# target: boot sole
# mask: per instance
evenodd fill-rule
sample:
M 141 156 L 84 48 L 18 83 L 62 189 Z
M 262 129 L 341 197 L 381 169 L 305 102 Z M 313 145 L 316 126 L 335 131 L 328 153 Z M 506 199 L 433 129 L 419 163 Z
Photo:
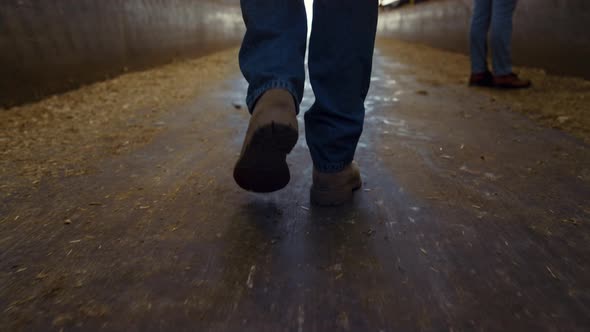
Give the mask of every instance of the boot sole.
M 362 181 L 359 180 L 359 182 L 341 189 L 333 190 L 321 190 L 317 189 L 312 185 L 310 192 L 310 199 L 312 204 L 319 206 L 336 206 L 344 204 L 352 200 L 354 191 L 360 189 L 362 185 Z
M 235 166 L 233 175 L 236 182 L 240 187 L 248 191 L 260 193 L 267 193 L 276 191 L 285 187 L 290 182 L 290 174 L 288 166 L 286 162 L 286 157 L 294 147 L 298 138 L 298 132 L 291 126 L 272 123 L 259 128 L 254 134 L 251 140 L 238 160 Z
M 531 87 L 532 86 L 531 84 L 522 86 L 515 86 L 503 84 L 494 84 L 493 87 L 497 89 L 508 90 L 513 90 L 526 89 Z
M 494 87 L 494 84 L 492 83 L 471 83 L 471 82 L 467 85 L 470 87 Z

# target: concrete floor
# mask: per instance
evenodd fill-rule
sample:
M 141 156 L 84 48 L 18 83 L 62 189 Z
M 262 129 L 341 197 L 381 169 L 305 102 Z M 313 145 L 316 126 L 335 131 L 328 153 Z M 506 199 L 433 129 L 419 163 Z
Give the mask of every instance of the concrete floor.
M 589 146 L 560 131 L 542 128 L 485 95 L 460 84 L 445 85 L 417 80 L 405 64 L 398 63 L 386 47 L 377 50 L 365 128 L 357 156 L 365 183 L 351 205 L 338 208 L 315 208 L 307 201 L 312 168 L 303 136 L 289 159 L 293 180 L 285 190 L 265 196 L 242 191 L 234 184 L 231 174 L 248 118 L 244 109 L 236 110 L 231 102 L 243 100 L 246 86 L 238 71 L 211 83 L 204 93 L 154 119 L 165 126 L 150 142 L 134 150 L 94 161 L 95 172 L 83 176 L 50 178 L 41 182 L 39 191 L 3 199 L 0 244 L 0 330 L 162 331 L 583 331 L 590 328 L 589 172 Z M 309 85 L 302 110 L 313 102 Z

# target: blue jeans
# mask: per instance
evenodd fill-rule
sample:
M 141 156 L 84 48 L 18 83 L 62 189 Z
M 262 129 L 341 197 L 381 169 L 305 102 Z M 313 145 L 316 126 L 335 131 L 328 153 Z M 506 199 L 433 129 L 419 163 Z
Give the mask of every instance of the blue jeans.
M 472 69 L 472 73 L 481 73 L 488 70 L 487 56 L 488 50 L 488 45 L 487 36 L 491 26 L 491 41 L 493 65 L 493 70 L 495 75 L 506 75 L 512 73 L 511 49 L 512 27 L 512 22 L 513 14 L 518 0 L 474 0 L 474 5 L 471 24 L 470 39 L 470 48 Z
M 339 172 L 353 160 L 357 144 L 363 129 L 364 115 L 364 102 L 369 88 L 378 12 L 378 0 L 315 0 L 309 57 L 310 80 L 316 99 L 310 110 L 305 113 L 305 125 L 307 142 L 315 167 L 321 172 Z M 268 89 L 281 88 L 290 91 L 299 106 L 303 96 L 305 77 L 304 61 L 307 37 L 307 19 L 303 0 L 241 0 L 242 11 L 247 30 L 240 53 L 240 68 L 249 85 L 247 99 L 248 109 L 252 112 L 258 98 Z

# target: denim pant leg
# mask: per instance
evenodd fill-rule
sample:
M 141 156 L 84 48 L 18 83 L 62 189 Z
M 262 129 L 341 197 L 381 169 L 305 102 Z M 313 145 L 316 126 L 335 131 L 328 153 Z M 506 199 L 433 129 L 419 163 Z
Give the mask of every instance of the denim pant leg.
M 474 0 L 473 14 L 472 15 L 470 33 L 470 47 L 471 69 L 472 73 L 482 73 L 488 70 L 487 56 L 488 52 L 488 35 L 492 14 L 492 4 L 493 0 Z
M 493 2 L 491 26 L 491 39 L 493 66 L 495 75 L 506 75 L 512 73 L 511 47 L 512 33 L 512 22 L 514 11 L 516 7 L 517 0 L 494 0 Z
M 266 91 L 273 88 L 280 88 L 288 90 L 296 100 L 297 112 L 302 99 L 305 79 L 304 59 L 306 50 L 307 28 L 307 21 L 304 0 L 241 0 L 242 15 L 246 26 L 246 32 L 239 55 L 240 68 L 245 78 L 249 83 L 247 99 L 246 101 L 250 112 L 253 112 L 254 106 L 259 97 Z
M 306 138 L 315 167 L 321 172 L 337 172 L 341 170 L 353 160 L 357 144 L 363 129 L 364 115 L 364 101 L 369 89 L 378 12 L 378 0 L 314 0 L 314 14 L 310 44 L 309 63 L 310 80 L 316 99 L 315 103 L 305 115 Z

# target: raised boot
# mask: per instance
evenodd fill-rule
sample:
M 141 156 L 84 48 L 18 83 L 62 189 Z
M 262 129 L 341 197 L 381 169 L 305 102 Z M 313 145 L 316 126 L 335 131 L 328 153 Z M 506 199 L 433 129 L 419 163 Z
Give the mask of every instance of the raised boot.
M 259 99 L 252 114 L 239 158 L 235 166 L 233 175 L 237 184 L 245 190 L 263 193 L 272 192 L 284 188 L 290 180 L 290 174 L 286 158 L 296 144 L 298 137 L 298 125 L 296 117 L 296 108 L 294 99 L 288 91 L 281 89 L 271 89 L 264 93 Z

